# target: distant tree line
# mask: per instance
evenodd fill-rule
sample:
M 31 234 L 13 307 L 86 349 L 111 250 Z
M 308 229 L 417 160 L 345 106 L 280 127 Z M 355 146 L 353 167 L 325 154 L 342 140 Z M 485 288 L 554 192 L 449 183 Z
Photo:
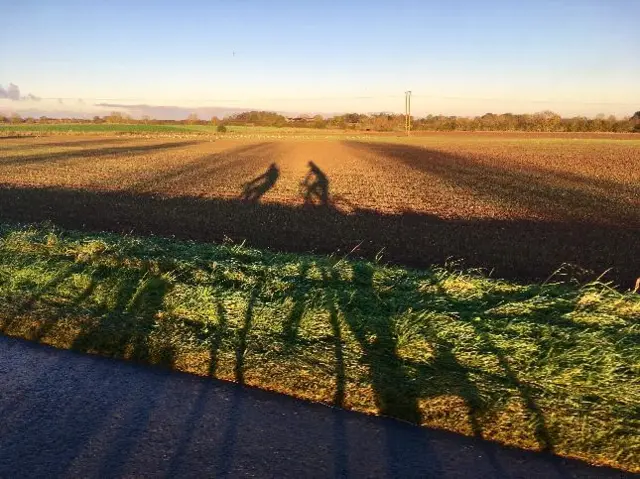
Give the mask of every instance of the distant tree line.
M 412 129 L 430 131 L 519 131 L 542 132 L 640 132 L 640 110 L 631 117 L 619 119 L 614 116 L 599 115 L 594 118 L 580 117 L 563 118 L 550 110 L 537 113 L 531 114 L 498 114 L 488 113 L 482 116 L 470 117 L 435 115 L 429 115 L 419 118 L 412 118 Z M 405 129 L 405 115 L 380 113 L 368 115 L 354 113 L 326 118 L 324 127 L 329 127 L 345 129 L 380 131 L 400 131 Z
M 158 124 L 190 124 L 226 126 L 260 126 L 279 127 L 292 126 L 310 128 L 333 128 L 351 130 L 389 132 L 405 130 L 405 116 L 400 114 L 382 113 L 366 114 L 350 113 L 326 118 L 320 115 L 312 116 L 288 117 L 271 111 L 249 111 L 231 115 L 223 118 L 213 117 L 209 120 L 200 119 L 195 113 L 182 120 L 158 120 L 145 116 L 139 119 L 135 119 L 121 112 L 114 112 L 105 116 L 95 116 L 91 119 L 70 118 L 56 119 L 43 116 L 39 118 L 25 117 L 15 114 L 8 117 L 0 115 L 0 123 L 53 123 L 99 123 Z M 542 132 L 640 132 L 640 111 L 635 112 L 632 116 L 623 118 L 601 115 L 591 118 L 581 116 L 564 118 L 550 110 L 531 114 L 501 114 L 487 113 L 481 116 L 471 117 L 432 115 L 412 119 L 412 129 L 428 131 L 519 131 Z

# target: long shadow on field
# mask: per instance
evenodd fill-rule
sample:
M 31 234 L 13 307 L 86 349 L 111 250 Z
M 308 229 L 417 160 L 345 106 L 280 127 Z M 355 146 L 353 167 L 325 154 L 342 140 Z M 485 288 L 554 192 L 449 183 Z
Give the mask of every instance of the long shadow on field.
M 200 143 L 200 141 L 175 141 L 173 142 L 156 143 L 145 145 L 128 145 L 114 147 L 100 148 L 85 148 L 52 153 L 40 153 L 29 155 L 9 155 L 0 157 L 0 166 L 23 166 L 35 164 L 45 163 L 49 164 L 53 162 L 63 161 L 80 157 L 94 159 L 100 157 L 111 155 L 121 155 L 128 156 L 162 150 L 184 147 Z
M 603 223 L 633 226 L 640 229 L 640 186 L 623 184 L 609 180 L 599 179 L 541 167 L 514 165 L 510 168 L 479 161 L 469 157 L 409 145 L 375 142 L 346 141 L 345 144 L 355 149 L 401 163 L 416 171 L 441 178 L 451 184 L 470 191 L 481 199 L 503 205 L 519 207 L 535 214 L 566 220 L 582 221 L 592 224 Z
M 59 141 L 49 142 L 45 140 L 43 141 L 42 137 L 23 137 L 17 136 L 11 138 L 22 138 L 25 142 L 16 142 L 6 146 L 2 151 L 9 152 L 16 150 L 22 151 L 29 150 L 51 148 L 67 148 L 93 146 L 99 146 L 125 143 L 132 141 L 131 138 L 122 137 L 116 138 L 110 138 L 100 137 L 88 139 L 77 140 L 72 137 L 65 141 Z
M 254 155 L 263 153 L 267 156 L 270 143 L 266 142 L 241 146 L 218 153 L 204 156 L 166 170 L 152 171 L 140 180 L 132 184 L 129 188 L 133 191 L 138 191 L 147 188 L 157 188 L 160 184 L 163 188 L 172 187 L 180 190 L 184 190 L 197 184 L 201 184 L 217 176 L 224 171 L 225 173 L 235 166 L 251 161 L 253 165 L 260 164 Z M 118 183 L 120 179 L 114 179 L 114 183 Z
M 569 220 L 558 221 L 524 220 L 446 220 L 424 213 L 385 214 L 369 209 L 356 209 L 348 214 L 332 207 L 306 208 L 275 204 L 253 204 L 234 199 L 213 199 L 190 197 L 157 197 L 153 195 L 50 188 L 5 187 L 0 187 L 0 221 L 34 222 L 49 221 L 66 228 L 127 233 L 164 235 L 203 241 L 246 240 L 249 245 L 285 251 L 347 254 L 356 249 L 351 255 L 374 258 L 383 250 L 383 260 L 418 267 L 444 263 L 452 259 L 462 259 L 465 266 L 491 269 L 496 276 L 520 279 L 545 279 L 565 262 L 591 270 L 595 276 L 613 267 L 607 276 L 626 288 L 632 287 L 640 269 L 639 228 L 632 224 L 612 226 Z
M 309 171 L 302 184 L 305 189 L 304 195 L 304 201 L 305 205 L 314 205 L 318 202 L 320 206 L 325 206 L 329 205 L 329 180 L 326 174 L 313 162 L 309 160 Z
M 280 171 L 275 163 L 272 163 L 266 171 L 266 172 L 251 180 L 245 184 L 241 195 L 241 199 L 246 202 L 257 203 L 263 195 L 273 188 L 280 175 Z

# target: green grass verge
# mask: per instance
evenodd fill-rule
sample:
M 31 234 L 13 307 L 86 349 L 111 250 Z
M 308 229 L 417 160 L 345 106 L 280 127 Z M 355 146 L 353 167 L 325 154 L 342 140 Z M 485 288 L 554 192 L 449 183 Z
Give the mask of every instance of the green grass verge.
M 335 257 L 277 254 L 236 245 L 211 245 L 160 239 L 62 231 L 51 227 L 20 227 L 7 225 L 0 227 L 0 331 L 63 348 L 169 366 L 179 370 L 226 379 L 365 412 L 392 416 L 412 422 L 478 436 L 527 449 L 541 449 L 640 472 L 640 295 L 618 292 L 602 284 L 518 284 L 485 277 L 476 272 L 458 272 L 440 268 L 418 271 Z

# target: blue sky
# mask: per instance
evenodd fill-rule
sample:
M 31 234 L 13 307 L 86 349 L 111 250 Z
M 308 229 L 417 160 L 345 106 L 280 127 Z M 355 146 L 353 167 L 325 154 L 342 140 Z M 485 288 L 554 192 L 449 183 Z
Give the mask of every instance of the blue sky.
M 436 113 L 470 115 L 488 112 L 528 112 L 550 109 L 567 115 L 599 113 L 629 115 L 640 108 L 640 28 L 640 0 L 631 0 L 443 1 L 256 1 L 248 0 L 206 1 L 0 0 L 3 19 L 0 31 L 0 83 L 6 91 L 10 82 L 18 86 L 23 96 L 29 93 L 44 98 L 40 101 L 0 99 L 0 108 L 95 111 L 95 103 L 169 105 L 191 108 L 204 107 L 260 108 L 294 112 L 403 111 L 405 89 L 413 90 L 413 109 L 416 114 Z

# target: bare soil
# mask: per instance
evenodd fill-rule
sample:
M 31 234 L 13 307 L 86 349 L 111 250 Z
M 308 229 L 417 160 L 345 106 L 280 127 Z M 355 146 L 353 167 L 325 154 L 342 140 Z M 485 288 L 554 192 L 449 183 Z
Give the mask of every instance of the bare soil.
M 250 245 L 286 251 L 306 251 L 357 255 L 420 267 L 460 259 L 465 266 L 485 268 L 497 276 L 526 280 L 545 279 L 565 263 L 573 264 L 569 274 L 588 279 L 610 270 L 605 277 L 625 288 L 632 287 L 640 272 L 640 142 L 628 141 L 625 135 L 455 134 L 402 137 L 323 140 L 157 139 L 83 136 L 3 139 L 0 143 L 0 217 L 4 220 L 27 222 L 48 220 L 68 228 L 166 235 L 206 241 L 247 241 Z M 253 180 L 257 199 L 243 202 L 243 187 Z M 326 179 L 324 184 L 313 174 L 306 180 L 312 161 Z M 274 182 L 261 177 L 273 163 L 278 170 Z M 326 188 L 330 202 L 323 204 L 317 188 Z

